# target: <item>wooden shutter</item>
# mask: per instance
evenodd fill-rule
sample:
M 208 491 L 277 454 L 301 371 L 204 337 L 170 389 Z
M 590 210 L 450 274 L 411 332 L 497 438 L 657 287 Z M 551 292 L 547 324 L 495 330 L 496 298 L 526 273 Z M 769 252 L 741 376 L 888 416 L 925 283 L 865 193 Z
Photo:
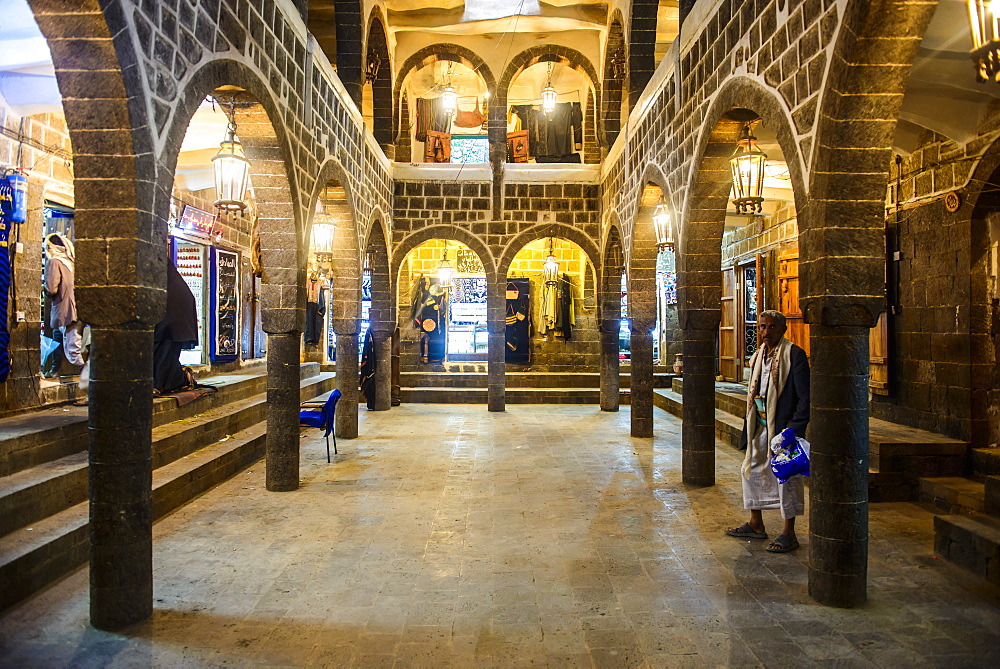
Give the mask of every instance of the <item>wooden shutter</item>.
M 871 330 L 869 340 L 870 369 L 869 386 L 870 390 L 873 394 L 884 395 L 890 395 L 889 380 L 887 314 L 884 310 L 880 315 L 876 326 Z
M 778 275 L 779 293 L 779 303 L 778 310 L 786 316 L 788 328 L 786 336 L 789 340 L 801 347 L 809 356 L 809 326 L 804 322 L 803 317 L 799 304 L 799 276 L 798 271 L 799 255 L 798 248 L 781 251 L 778 258 L 779 266 Z
M 725 381 L 738 381 L 737 372 L 741 370 L 739 356 L 736 299 L 736 276 L 734 268 L 722 271 L 722 282 L 721 317 L 719 335 L 719 357 L 720 373 Z

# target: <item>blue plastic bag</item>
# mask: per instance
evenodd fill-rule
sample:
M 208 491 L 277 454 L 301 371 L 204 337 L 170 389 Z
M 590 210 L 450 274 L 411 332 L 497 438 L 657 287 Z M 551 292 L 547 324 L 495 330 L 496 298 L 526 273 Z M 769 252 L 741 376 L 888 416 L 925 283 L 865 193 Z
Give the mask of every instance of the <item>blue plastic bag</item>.
M 773 453 L 771 460 L 771 468 L 780 483 L 785 483 L 794 476 L 799 475 L 809 476 L 809 444 L 806 440 L 796 437 L 793 429 L 787 428 L 774 438 L 771 442 L 770 447 Z

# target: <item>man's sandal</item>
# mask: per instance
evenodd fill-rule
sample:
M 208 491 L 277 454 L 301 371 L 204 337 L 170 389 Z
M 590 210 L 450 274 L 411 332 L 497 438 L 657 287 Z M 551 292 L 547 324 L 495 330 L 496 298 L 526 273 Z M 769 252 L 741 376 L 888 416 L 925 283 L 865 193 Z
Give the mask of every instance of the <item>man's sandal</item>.
M 725 535 L 743 539 L 767 539 L 768 537 L 767 532 L 758 532 L 751 527 L 749 523 L 745 523 L 741 526 L 732 528 L 725 530 Z
M 766 548 L 766 551 L 774 553 L 787 553 L 798 549 L 800 545 L 796 538 L 790 538 L 786 535 L 782 534 L 776 537 Z

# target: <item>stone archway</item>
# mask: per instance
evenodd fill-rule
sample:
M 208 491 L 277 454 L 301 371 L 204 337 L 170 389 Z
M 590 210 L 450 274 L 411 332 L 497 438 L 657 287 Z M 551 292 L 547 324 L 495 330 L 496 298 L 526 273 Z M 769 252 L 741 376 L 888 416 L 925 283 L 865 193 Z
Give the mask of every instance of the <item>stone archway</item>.
M 393 121 L 394 117 L 393 104 L 392 64 L 388 46 L 384 19 L 381 8 L 377 6 L 371 10 L 368 27 L 367 50 L 365 57 L 365 84 L 371 84 L 371 97 L 373 117 L 372 130 L 375 139 L 387 153 L 393 142 Z M 367 69 L 370 62 L 379 62 L 375 80 L 367 81 Z
M 363 246 L 356 217 L 356 203 L 346 171 L 338 161 L 330 159 L 320 169 L 315 188 L 310 200 L 309 212 L 315 211 L 317 201 L 326 211 L 327 216 L 333 220 L 335 228 L 333 239 L 331 270 L 332 296 L 330 317 L 336 337 L 337 387 L 342 392 L 336 415 L 335 432 L 337 437 L 350 439 L 358 437 L 358 358 L 361 309 L 361 258 Z
M 625 255 L 620 222 L 616 212 L 610 212 L 610 220 L 602 247 L 603 251 L 599 290 L 599 326 L 601 341 L 601 365 L 600 406 L 603 411 L 618 411 L 620 402 L 620 372 L 619 339 L 621 315 L 621 281 L 625 266 Z

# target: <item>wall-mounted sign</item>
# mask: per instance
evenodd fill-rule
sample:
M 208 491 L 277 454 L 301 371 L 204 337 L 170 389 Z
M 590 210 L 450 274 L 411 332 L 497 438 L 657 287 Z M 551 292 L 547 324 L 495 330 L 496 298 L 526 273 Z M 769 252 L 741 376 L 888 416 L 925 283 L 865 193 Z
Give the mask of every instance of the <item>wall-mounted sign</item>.
M 214 312 L 212 319 L 212 361 L 217 362 L 228 362 L 236 359 L 239 351 L 240 332 L 239 327 L 239 253 L 213 248 L 213 266 L 212 289 Z
M 198 209 L 190 205 L 184 205 L 182 212 L 177 224 L 180 230 L 194 234 L 206 236 L 212 236 L 217 219 L 217 214 L 212 213 Z

